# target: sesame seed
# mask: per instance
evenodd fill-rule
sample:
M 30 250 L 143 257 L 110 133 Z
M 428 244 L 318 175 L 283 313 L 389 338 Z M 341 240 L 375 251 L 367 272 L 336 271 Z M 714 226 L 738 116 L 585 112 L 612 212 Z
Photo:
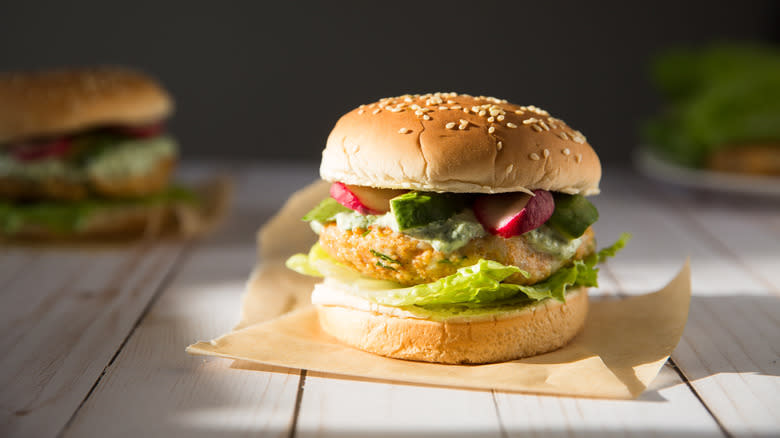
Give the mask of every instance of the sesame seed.
M 523 111 L 519 109 L 518 109 L 514 111 L 514 113 L 520 115 L 524 114 L 524 111 Z
M 582 156 L 581 154 L 577 154 L 575 157 L 575 161 L 578 163 L 580 163 L 582 160 Z
M 359 109 L 358 112 L 358 114 L 363 114 L 364 112 L 364 110 L 363 109 Z
M 486 111 L 484 110 L 480 110 L 478 114 L 480 116 L 484 117 L 486 115 Z
M 472 106 L 471 109 L 473 112 L 478 113 L 480 109 L 480 107 L 478 106 Z
M 559 132 L 558 135 L 561 139 L 565 140 L 569 140 L 569 139 L 568 135 L 564 132 Z
M 495 116 L 501 113 L 499 109 L 494 107 L 495 108 L 491 108 L 490 111 L 491 116 Z
M 507 167 L 506 172 L 507 173 L 511 173 L 513 169 L 513 164 L 511 164 Z
M 376 109 L 372 112 L 375 116 L 377 114 L 382 110 L 378 108 Z
M 511 122 L 507 122 L 506 126 L 509 128 L 517 128 L 517 125 Z
M 539 125 L 534 124 L 530 126 L 535 132 L 539 132 L 543 131 L 543 127 L 542 129 Z
M 459 105 L 452 105 L 451 108 L 456 110 L 459 109 L 463 108 Z M 454 101 L 453 102 L 454 104 Z
M 411 131 L 407 128 L 400 128 L 398 132 L 401 134 L 405 134 Z
M 505 118 L 505 116 L 501 114 L 500 114 L 496 117 L 498 121 L 503 121 Z
M 425 120 L 429 120 L 432 118 L 426 114 L 427 115 L 423 115 L 423 119 Z
M 457 125 L 456 124 L 455 122 L 450 122 L 445 125 L 445 127 L 448 129 L 455 129 L 453 128 Z
M 539 121 L 539 123 L 542 127 L 544 130 L 549 131 L 550 129 L 548 125 L 543 121 Z
M 526 119 L 521 122 L 525 125 L 529 125 L 534 123 L 537 122 L 537 119 L 532 117 L 533 118 Z
M 463 109 L 462 107 L 462 111 L 467 114 L 469 113 L 469 109 L 464 107 Z
M 563 154 L 567 156 L 571 153 L 569 148 L 564 148 L 562 151 Z
M 495 122 L 495 118 L 492 116 L 488 118 L 487 121 L 491 123 Z
M 529 155 L 530 159 L 531 159 L 535 161 L 540 160 L 540 156 L 536 153 L 532 153 Z
M 450 108 L 446 106 L 439 106 L 438 109 L 441 110 L 447 110 Z
M 546 159 L 547 158 L 550 156 L 550 152 L 549 150 L 545 148 L 543 151 L 543 155 Z
M 495 128 L 496 127 L 492 126 L 488 128 L 488 132 L 491 134 L 495 132 Z
M 501 151 L 500 150 L 502 149 L 503 145 L 502 141 L 498 141 L 496 145 L 497 146 L 497 150 Z

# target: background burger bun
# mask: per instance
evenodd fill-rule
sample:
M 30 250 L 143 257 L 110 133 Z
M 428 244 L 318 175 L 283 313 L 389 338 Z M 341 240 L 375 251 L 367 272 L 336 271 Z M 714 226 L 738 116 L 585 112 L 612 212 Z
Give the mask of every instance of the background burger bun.
M 99 126 L 112 125 L 141 125 L 159 121 L 169 116 L 173 108 L 172 97 L 152 78 L 139 72 L 119 67 L 101 67 L 97 68 L 69 69 L 41 72 L 17 73 L 0 73 L 0 144 L 32 138 L 67 134 Z
M 493 193 L 542 189 L 567 193 L 589 195 L 598 193 L 601 167 L 598 157 L 583 135 L 541 109 L 531 106 L 521 106 L 491 97 L 475 97 L 450 93 L 437 93 L 387 98 L 358 108 L 341 117 L 329 136 L 320 168 L 321 178 L 354 185 L 427 191 Z
M 392 358 L 451 364 L 471 364 L 488 363 L 518 359 L 555 350 L 568 343 L 583 328 L 588 308 L 587 288 L 568 291 L 565 304 L 549 298 L 531 307 L 519 308 L 516 313 L 493 320 L 460 321 L 453 323 L 402 317 L 341 306 L 316 305 L 321 327 L 324 331 L 344 343 L 363 350 Z

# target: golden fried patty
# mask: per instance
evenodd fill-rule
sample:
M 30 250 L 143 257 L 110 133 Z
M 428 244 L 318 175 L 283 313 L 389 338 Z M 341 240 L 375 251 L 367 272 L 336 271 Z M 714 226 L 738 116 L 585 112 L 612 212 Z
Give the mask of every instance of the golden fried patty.
M 153 194 L 159 192 L 166 187 L 175 166 L 175 159 L 168 157 L 161 159 L 144 174 L 115 176 L 107 178 L 96 175 L 89 175 L 83 180 L 71 180 L 58 177 L 23 178 L 13 177 L 0 177 L 0 199 L 28 199 L 35 200 L 42 199 L 75 201 L 85 199 L 93 195 L 115 198 L 140 197 Z
M 561 260 L 554 255 L 536 250 L 528 243 L 523 235 L 507 239 L 491 235 L 473 240 L 458 250 L 446 254 L 436 250 L 428 243 L 394 231 L 388 227 L 371 226 L 368 234 L 364 229 L 340 230 L 335 223 L 324 225 L 318 241 L 325 251 L 339 261 L 370 277 L 395 281 L 405 285 L 411 285 L 430 282 L 454 273 L 460 267 L 472 265 L 480 259 L 494 260 L 503 264 L 516 266 L 530 274 L 529 279 L 517 273 L 505 281 L 518 284 L 533 284 L 545 279 L 570 260 Z M 595 251 L 595 238 L 591 227 L 587 229 L 573 259 L 581 259 Z

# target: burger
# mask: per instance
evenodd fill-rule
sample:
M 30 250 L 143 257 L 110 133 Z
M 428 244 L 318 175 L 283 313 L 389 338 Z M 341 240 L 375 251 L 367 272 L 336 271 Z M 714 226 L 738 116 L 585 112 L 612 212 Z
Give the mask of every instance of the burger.
M 597 194 L 602 169 L 597 155 L 580 132 L 536 106 L 519 106 L 498 98 L 451 93 L 435 93 L 387 98 L 354 109 L 336 122 L 323 153 L 319 175 L 331 183 L 329 196 L 303 218 L 320 237 L 308 253 L 289 257 L 286 266 L 300 273 L 324 278 L 311 293 L 322 330 L 342 342 L 365 351 L 393 358 L 452 364 L 471 364 L 504 361 L 549 352 L 566 344 L 583 328 L 588 308 L 587 288 L 598 284 L 596 264 L 625 245 L 625 234 L 615 245 L 597 252 L 592 226 L 599 212 L 584 196 Z
M 670 164 L 689 168 L 709 170 L 721 173 L 759 177 L 774 185 L 780 176 L 780 50 L 776 47 L 739 43 L 720 44 L 691 48 L 678 47 L 663 51 L 653 59 L 651 74 L 654 84 L 664 102 L 663 110 L 646 121 L 643 132 L 644 142 L 651 147 L 653 155 Z
M 139 72 L 117 66 L 18 73 L 0 73 L 0 238 L 26 238 L 132 236 L 153 231 L 175 220 L 177 206 L 195 203 L 195 194 L 183 188 L 169 186 L 169 180 L 177 161 L 177 143 L 166 131 L 164 122 L 174 110 L 171 97 L 155 80 Z

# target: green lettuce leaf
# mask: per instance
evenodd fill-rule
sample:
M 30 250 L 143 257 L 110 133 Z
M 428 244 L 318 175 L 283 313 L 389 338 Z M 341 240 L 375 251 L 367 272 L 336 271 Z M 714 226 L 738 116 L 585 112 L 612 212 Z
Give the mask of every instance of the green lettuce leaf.
M 342 205 L 332 198 L 327 198 L 322 201 L 313 209 L 306 214 L 302 219 L 305 221 L 317 221 L 323 223 L 333 221 L 336 214 L 344 212 L 351 212 L 354 211 Z
M 631 236 L 625 232 L 614 244 L 597 252 L 583 261 L 575 261 L 569 266 L 561 268 L 544 281 L 531 285 L 520 285 L 501 282 L 514 274 L 529 275 L 515 266 L 508 266 L 492 260 L 479 260 L 476 264 L 458 269 L 456 273 L 432 282 L 409 287 L 405 287 L 395 282 L 368 278 L 333 259 L 318 244 L 314 245 L 308 254 L 296 254 L 287 260 L 287 267 L 305 275 L 333 278 L 346 285 L 350 292 L 379 304 L 398 307 L 417 306 L 432 310 L 454 305 L 469 308 L 505 306 L 552 298 L 564 302 L 567 289 L 573 286 L 598 287 L 596 265 L 623 248 Z

